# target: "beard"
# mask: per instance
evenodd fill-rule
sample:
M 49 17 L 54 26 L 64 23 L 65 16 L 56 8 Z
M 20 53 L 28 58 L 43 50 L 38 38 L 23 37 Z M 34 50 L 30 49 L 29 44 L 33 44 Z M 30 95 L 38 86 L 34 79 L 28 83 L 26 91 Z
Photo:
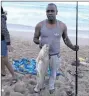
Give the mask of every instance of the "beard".
M 54 21 L 55 19 L 55 17 L 53 16 L 47 16 L 48 20 L 50 21 Z

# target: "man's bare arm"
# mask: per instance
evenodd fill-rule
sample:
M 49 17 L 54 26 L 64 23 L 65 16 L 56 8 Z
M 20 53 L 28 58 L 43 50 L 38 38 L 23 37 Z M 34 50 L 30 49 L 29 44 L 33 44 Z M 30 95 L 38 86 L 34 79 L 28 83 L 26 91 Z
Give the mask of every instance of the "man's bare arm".
M 70 48 L 75 51 L 79 49 L 79 48 L 72 44 L 68 36 L 67 32 L 67 28 L 65 24 L 63 24 L 63 34 L 62 35 L 64 43 Z
M 35 28 L 34 38 L 33 39 L 34 43 L 39 44 L 39 40 L 40 34 L 41 24 L 40 23 L 38 24 L 37 25 Z

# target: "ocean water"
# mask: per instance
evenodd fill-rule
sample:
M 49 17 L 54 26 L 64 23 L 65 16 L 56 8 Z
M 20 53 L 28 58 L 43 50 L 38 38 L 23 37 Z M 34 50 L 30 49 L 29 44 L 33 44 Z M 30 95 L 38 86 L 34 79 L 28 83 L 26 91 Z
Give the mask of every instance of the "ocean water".
M 46 19 L 46 8 L 48 4 L 49 3 L 55 3 L 57 6 L 58 10 L 57 19 L 62 21 L 67 25 L 67 29 L 70 30 L 69 33 L 70 36 L 75 36 L 76 24 L 76 2 L 6 2 L 2 2 L 2 5 L 5 11 L 7 11 L 7 25 L 9 30 L 22 31 L 26 31 L 28 32 L 33 31 L 34 33 L 34 28 L 38 22 L 42 21 L 42 20 Z M 79 31 L 79 35 L 81 38 L 81 36 L 85 38 L 89 38 L 89 2 L 79 2 L 78 5 L 78 30 L 85 30 L 83 31 Z

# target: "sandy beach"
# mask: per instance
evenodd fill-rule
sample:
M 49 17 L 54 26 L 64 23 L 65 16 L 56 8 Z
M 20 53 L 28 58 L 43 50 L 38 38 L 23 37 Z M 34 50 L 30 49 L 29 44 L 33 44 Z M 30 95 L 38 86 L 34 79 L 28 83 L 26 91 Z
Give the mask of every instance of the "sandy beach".
M 70 49 L 65 45 L 64 44 L 62 40 L 61 41 L 61 65 L 60 67 L 64 73 L 66 77 L 60 76 L 59 76 L 56 81 L 55 86 L 56 91 L 55 92 L 55 96 L 69 96 L 66 93 L 66 91 L 71 90 L 69 91 L 75 92 L 75 88 L 74 85 L 73 85 L 73 89 L 70 88 L 69 80 L 68 82 L 65 77 L 69 79 L 72 83 L 73 84 L 75 84 L 75 77 L 76 76 L 72 75 L 75 74 L 75 66 L 72 66 L 71 64 L 74 60 L 75 62 L 76 55 L 75 55 L 76 53 Z M 12 31 L 14 32 L 10 32 L 11 38 L 11 43 L 13 48 L 14 48 L 13 52 L 9 52 L 9 60 L 12 65 L 12 59 L 20 59 L 25 57 L 26 58 L 36 58 L 39 52 L 39 46 L 35 44 L 34 44 L 32 39 L 33 37 L 33 33 L 31 32 L 18 32 Z M 8 96 L 50 96 L 46 87 L 46 89 L 42 91 L 41 95 L 38 94 L 38 95 L 33 92 L 33 89 L 36 83 L 36 76 L 24 75 L 17 73 L 16 74 L 18 75 L 19 79 L 16 86 L 16 84 L 12 86 L 9 86 L 9 81 L 10 83 L 11 76 L 7 70 L 7 76 L 3 77 L 2 78 L 2 87 L 4 91 L 2 91 L 2 96 L 7 96 L 5 93 L 10 93 Z M 78 68 L 78 76 L 79 74 L 78 83 L 78 96 L 89 96 L 89 66 L 85 66 L 81 65 Z M 78 52 L 78 57 L 87 58 L 89 58 L 89 39 L 81 38 L 78 39 L 78 44 L 80 48 Z M 71 40 L 74 45 L 76 41 L 76 39 L 74 37 L 70 37 Z M 19 88 L 23 87 L 23 89 L 19 90 L 21 91 L 15 90 L 17 85 L 18 85 L 22 87 L 19 87 Z M 72 74 L 68 74 L 69 70 Z M 21 90 L 22 90 L 24 91 L 22 92 Z M 46 82 L 47 83 L 47 79 Z M 47 85 L 49 84 L 45 84 Z M 54 96 L 53 94 L 52 96 Z

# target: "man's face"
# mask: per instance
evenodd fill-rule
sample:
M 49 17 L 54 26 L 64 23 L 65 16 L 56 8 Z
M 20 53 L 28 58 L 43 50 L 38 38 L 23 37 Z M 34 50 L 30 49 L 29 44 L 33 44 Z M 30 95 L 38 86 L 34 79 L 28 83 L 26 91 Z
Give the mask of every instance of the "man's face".
M 48 5 L 47 10 L 46 8 L 46 13 L 48 20 L 54 21 L 56 19 L 57 11 L 56 7 L 53 5 Z

